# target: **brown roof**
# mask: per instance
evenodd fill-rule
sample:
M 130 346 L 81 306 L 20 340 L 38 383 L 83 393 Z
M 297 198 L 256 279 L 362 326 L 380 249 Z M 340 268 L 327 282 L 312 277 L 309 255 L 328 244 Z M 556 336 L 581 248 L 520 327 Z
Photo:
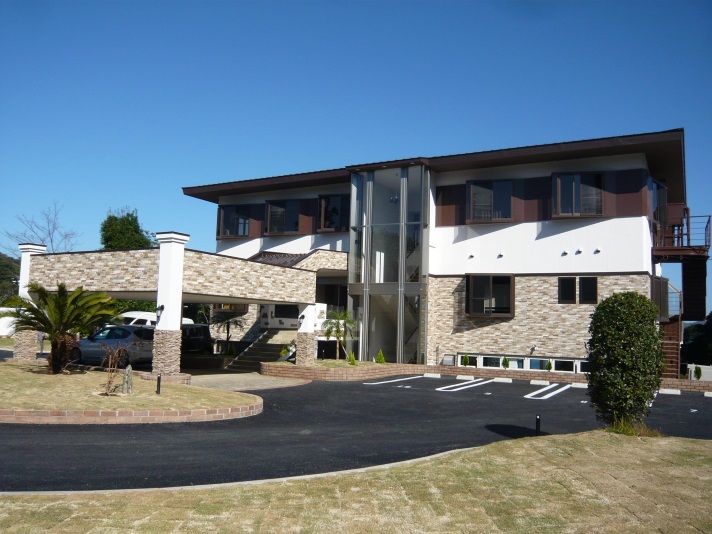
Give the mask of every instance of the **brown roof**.
M 184 194 L 212 202 L 218 203 L 220 196 L 241 194 L 281 189 L 349 183 L 351 171 L 363 171 L 414 164 L 422 164 L 437 172 L 544 162 L 546 161 L 576 159 L 637 153 L 645 154 L 651 176 L 668 187 L 668 202 L 686 202 L 684 148 L 684 128 L 665 131 L 522 147 L 425 158 L 421 157 L 354 165 L 338 169 L 216 184 L 183 188 Z
M 300 254 L 294 254 L 271 252 L 261 252 L 248 259 L 252 261 L 284 267 L 293 267 L 312 253 Z

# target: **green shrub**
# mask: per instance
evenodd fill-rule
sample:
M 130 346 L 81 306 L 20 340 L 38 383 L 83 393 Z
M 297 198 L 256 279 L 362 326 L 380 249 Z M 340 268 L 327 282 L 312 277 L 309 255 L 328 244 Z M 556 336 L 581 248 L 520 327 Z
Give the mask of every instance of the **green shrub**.
M 508 358 L 506 357 L 505 356 L 502 360 L 502 367 L 506 369 L 508 369 L 510 365 L 510 362 Z
M 551 371 L 553 367 L 551 360 L 548 360 L 545 366 L 545 368 L 547 371 Z
M 384 355 L 382 349 L 379 349 L 378 355 L 377 355 L 376 359 L 376 363 L 377 363 L 381 364 L 386 363 Z
M 702 371 L 700 367 L 701 366 L 696 365 L 694 369 L 694 377 L 696 380 L 700 380 L 702 375 Z
M 461 357 L 461 362 L 463 366 L 468 366 L 470 362 L 470 360 L 469 355 L 466 354 Z
M 349 364 L 354 366 L 356 365 L 356 361 L 355 354 L 352 352 L 350 352 L 348 358 L 348 362 Z
M 588 392 L 599 419 L 610 425 L 634 425 L 640 423 L 644 415 L 648 413 L 655 394 L 660 386 L 664 362 L 661 343 L 661 337 L 656 321 L 658 310 L 655 304 L 645 296 L 633 292 L 617 293 L 602 301 L 594 311 L 589 328 L 588 357 L 589 363 Z

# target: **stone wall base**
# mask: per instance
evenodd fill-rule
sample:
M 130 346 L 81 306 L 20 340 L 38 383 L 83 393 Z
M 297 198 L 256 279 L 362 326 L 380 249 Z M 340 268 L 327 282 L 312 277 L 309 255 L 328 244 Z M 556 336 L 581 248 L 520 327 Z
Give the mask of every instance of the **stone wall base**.
M 22 361 L 35 361 L 37 357 L 37 331 L 17 331 L 14 335 L 14 359 Z M 49 342 L 48 339 L 45 343 L 45 348 L 49 353 Z
M 182 334 L 181 330 L 155 330 L 152 369 L 153 373 L 160 373 L 164 375 L 172 375 L 180 373 L 180 361 Z
M 315 343 L 316 333 L 297 333 L 296 356 L 296 362 L 298 366 L 313 366 L 316 354 Z

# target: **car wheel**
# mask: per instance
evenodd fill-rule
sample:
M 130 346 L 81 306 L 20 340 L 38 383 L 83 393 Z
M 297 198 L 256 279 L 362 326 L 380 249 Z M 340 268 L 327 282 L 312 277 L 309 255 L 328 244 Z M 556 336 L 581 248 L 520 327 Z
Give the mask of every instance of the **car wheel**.
M 70 361 L 73 363 L 77 364 L 81 364 L 82 362 L 81 350 L 75 347 L 71 350 L 70 355 Z
M 118 368 L 124 369 L 125 368 L 129 365 L 129 355 L 128 351 L 122 349 L 118 352 L 117 357 L 118 355 Z

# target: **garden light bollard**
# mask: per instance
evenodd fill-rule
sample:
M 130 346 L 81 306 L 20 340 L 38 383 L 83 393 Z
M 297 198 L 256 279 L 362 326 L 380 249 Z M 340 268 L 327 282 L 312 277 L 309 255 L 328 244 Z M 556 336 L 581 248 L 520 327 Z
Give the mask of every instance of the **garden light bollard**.
M 161 373 L 159 373 L 157 379 L 157 387 L 156 394 L 160 395 L 161 385 L 161 380 L 162 376 Z
M 540 435 L 540 416 L 538 413 L 536 416 L 536 428 L 535 435 L 538 436 Z

